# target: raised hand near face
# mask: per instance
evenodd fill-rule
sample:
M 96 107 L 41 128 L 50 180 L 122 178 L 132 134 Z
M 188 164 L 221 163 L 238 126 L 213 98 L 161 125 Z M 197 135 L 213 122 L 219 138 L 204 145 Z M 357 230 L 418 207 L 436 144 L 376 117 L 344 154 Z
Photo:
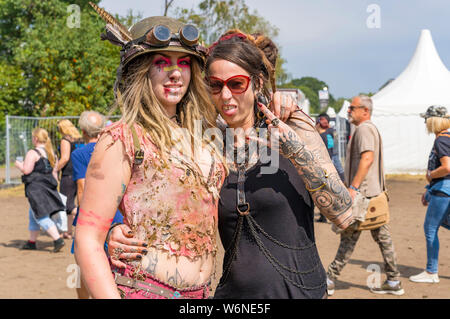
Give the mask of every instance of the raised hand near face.
M 268 125 L 268 129 L 271 135 L 275 136 L 279 140 L 281 154 L 288 158 L 302 150 L 304 144 L 300 140 L 298 136 L 294 130 L 280 119 L 264 105 L 262 103 L 258 103 L 259 110 L 264 114 L 266 118 L 266 122 Z
M 294 111 L 299 110 L 297 105 L 290 95 L 277 91 L 271 97 L 271 102 L 269 106 L 270 109 L 276 117 L 278 117 L 281 121 L 286 122 L 290 116 Z

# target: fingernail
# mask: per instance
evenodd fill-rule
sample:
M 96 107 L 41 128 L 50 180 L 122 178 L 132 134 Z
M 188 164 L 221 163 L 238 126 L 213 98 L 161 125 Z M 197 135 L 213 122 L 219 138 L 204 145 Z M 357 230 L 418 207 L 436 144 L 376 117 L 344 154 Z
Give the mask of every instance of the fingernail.
M 134 233 L 131 231 L 129 231 L 128 234 L 131 235 Z
M 142 255 L 137 255 L 136 259 L 137 258 L 138 259 L 142 259 Z
M 143 246 L 146 247 L 149 245 L 147 243 L 143 243 Z
M 145 248 L 143 251 L 142 249 L 142 253 L 146 254 L 148 252 Z

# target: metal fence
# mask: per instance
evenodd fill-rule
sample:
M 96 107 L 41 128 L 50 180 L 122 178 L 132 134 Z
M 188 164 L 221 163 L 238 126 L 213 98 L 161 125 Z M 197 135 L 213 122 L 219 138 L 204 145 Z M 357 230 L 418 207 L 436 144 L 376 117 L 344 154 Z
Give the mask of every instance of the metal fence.
M 334 144 L 338 155 L 342 165 L 344 167 L 346 155 L 346 149 L 348 141 L 348 137 L 350 136 L 350 126 L 347 118 L 341 117 L 337 115 L 334 117 L 330 117 L 330 127 L 335 128 L 336 134 Z M 312 118 L 317 118 L 319 114 L 311 114 Z
M 61 137 L 58 131 L 57 126 L 58 121 L 62 119 L 68 119 L 77 127 L 79 116 L 40 117 L 32 117 L 12 116 L 6 115 L 6 129 L 4 159 L 5 166 L 4 183 L 8 184 L 15 183 L 20 183 L 21 172 L 14 167 L 14 163 L 17 157 L 24 157 L 28 150 L 32 148 L 32 130 L 36 127 L 40 127 L 47 130 L 51 139 L 54 149 L 57 150 L 60 142 Z M 347 139 L 349 135 L 349 126 L 346 118 L 337 116 L 331 119 L 330 124 L 335 126 L 336 134 L 335 146 L 337 144 L 337 152 L 343 165 L 345 162 L 345 156 L 347 143 Z M 116 119 L 121 116 L 111 116 L 110 119 Z M 317 117 L 316 113 L 310 116 Z
M 337 115 L 334 119 L 335 123 L 336 137 L 337 153 L 341 161 L 343 168 L 344 166 L 346 155 L 346 151 L 349 135 L 350 137 L 350 125 L 347 119 Z
M 77 128 L 79 116 L 38 117 L 34 117 L 12 116 L 6 115 L 6 127 L 4 159 L 5 169 L 4 181 L 6 184 L 19 183 L 20 181 L 21 172 L 14 167 L 14 163 L 17 157 L 25 157 L 25 155 L 29 149 L 33 148 L 32 141 L 32 132 L 34 128 L 39 127 L 47 130 L 51 139 L 55 151 L 57 150 L 62 136 L 58 131 L 57 126 L 58 121 L 64 119 L 69 119 Z M 121 116 L 110 116 L 111 119 L 119 118 Z

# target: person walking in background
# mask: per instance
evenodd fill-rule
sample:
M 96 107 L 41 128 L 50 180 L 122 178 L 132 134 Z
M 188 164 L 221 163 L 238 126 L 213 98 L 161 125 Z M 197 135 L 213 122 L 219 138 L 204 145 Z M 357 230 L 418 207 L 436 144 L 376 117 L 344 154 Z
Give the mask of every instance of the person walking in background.
M 450 116 L 444 106 L 430 106 L 425 113 L 420 114 L 425 118 L 426 127 L 429 134 L 435 134 L 436 138 L 432 149 L 429 156 L 426 178 L 429 183 L 426 187 L 426 190 L 421 199 L 424 206 L 428 206 L 424 224 L 424 228 L 427 250 L 427 262 L 425 271 L 413 276 L 409 277 L 409 281 L 421 283 L 439 283 L 438 270 L 439 244 L 438 231 L 444 220 L 449 218 L 450 210 Z
M 77 195 L 78 203 L 80 203 L 83 195 L 87 168 L 99 136 L 101 131 L 105 125 L 105 117 L 96 111 L 85 111 L 80 115 L 79 126 L 82 132 L 83 139 L 86 144 L 72 152 L 71 157 L 73 168 L 73 179 L 77 186 Z M 83 280 L 80 280 L 80 286 L 77 290 L 78 299 L 89 299 L 89 292 Z M 117 211 L 112 223 L 123 223 L 123 218 L 119 210 Z M 79 212 L 77 212 L 73 222 L 73 226 L 76 227 Z M 74 243 L 73 241 L 71 252 L 73 255 L 74 251 Z
M 342 181 L 344 181 L 344 169 L 343 169 L 339 158 L 337 154 L 334 141 L 336 140 L 335 136 L 336 132 L 334 128 L 331 128 L 329 124 L 330 122 L 330 117 L 325 113 L 319 114 L 317 123 L 316 127 L 327 149 L 329 155 L 339 175 Z M 327 221 L 326 217 L 320 212 L 320 217 L 316 222 L 322 222 L 326 223 Z
M 65 244 L 59 233 L 56 225 L 50 217 L 51 213 L 52 214 L 66 209 L 57 190 L 57 176 L 56 172 L 57 158 L 54 153 L 48 133 L 45 129 L 39 128 L 35 128 L 32 133 L 32 142 L 35 148 L 28 151 L 23 162 L 19 161 L 15 161 L 15 166 L 23 173 L 22 180 L 25 185 L 25 194 L 30 204 L 29 215 L 29 224 L 30 238 L 26 244 L 21 248 L 25 250 L 36 250 L 36 240 L 39 235 L 41 226 L 50 236 L 54 242 L 54 247 L 53 252 L 58 252 Z
M 59 149 L 60 151 L 60 158 L 56 170 L 57 172 L 61 171 L 60 192 L 67 197 L 66 208 L 68 224 L 68 229 L 67 233 L 63 233 L 63 237 L 67 239 L 72 239 L 72 227 L 73 217 L 76 211 L 75 201 L 76 191 L 77 193 L 76 185 L 72 178 L 72 163 L 70 157 L 71 153 L 78 147 L 83 144 L 80 133 L 77 128 L 73 125 L 71 121 L 65 119 L 58 122 L 57 126 L 59 131 L 62 136 Z
M 335 145 L 336 135 L 336 130 L 330 126 L 330 117 L 325 113 L 323 113 L 318 116 L 317 131 L 318 129 L 319 133 L 327 148 L 330 157 L 343 183 L 345 178 L 344 175 L 344 170 L 340 161 L 339 157 L 337 153 L 337 145 Z
M 382 140 L 375 125 L 370 121 L 372 112 L 372 101 L 368 96 L 361 95 L 353 98 L 348 110 L 349 121 L 357 126 L 348 144 L 345 168 L 345 184 L 354 200 L 358 192 L 368 199 L 378 196 L 383 190 L 384 173 L 382 159 Z M 371 292 L 379 294 L 388 294 L 401 295 L 405 293 L 401 285 L 399 272 L 389 227 L 387 224 L 371 230 L 372 237 L 379 246 L 383 257 L 387 280 L 379 287 L 372 288 Z M 333 295 L 335 286 L 335 281 L 349 260 L 361 233 L 357 228 L 360 222 L 356 222 L 340 234 L 340 244 L 336 256 L 328 268 L 328 294 Z M 357 211 L 354 215 L 360 215 Z

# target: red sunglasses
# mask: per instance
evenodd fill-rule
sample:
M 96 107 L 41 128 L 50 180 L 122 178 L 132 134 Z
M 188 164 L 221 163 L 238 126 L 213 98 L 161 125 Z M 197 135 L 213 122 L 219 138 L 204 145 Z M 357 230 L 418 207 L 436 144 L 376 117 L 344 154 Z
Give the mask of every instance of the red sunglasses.
M 248 88 L 250 81 L 250 77 L 243 75 L 235 75 L 225 80 L 225 81 L 219 78 L 212 76 L 208 78 L 208 84 L 211 90 L 211 94 L 220 94 L 224 86 L 228 87 L 232 94 L 241 94 L 245 92 Z

